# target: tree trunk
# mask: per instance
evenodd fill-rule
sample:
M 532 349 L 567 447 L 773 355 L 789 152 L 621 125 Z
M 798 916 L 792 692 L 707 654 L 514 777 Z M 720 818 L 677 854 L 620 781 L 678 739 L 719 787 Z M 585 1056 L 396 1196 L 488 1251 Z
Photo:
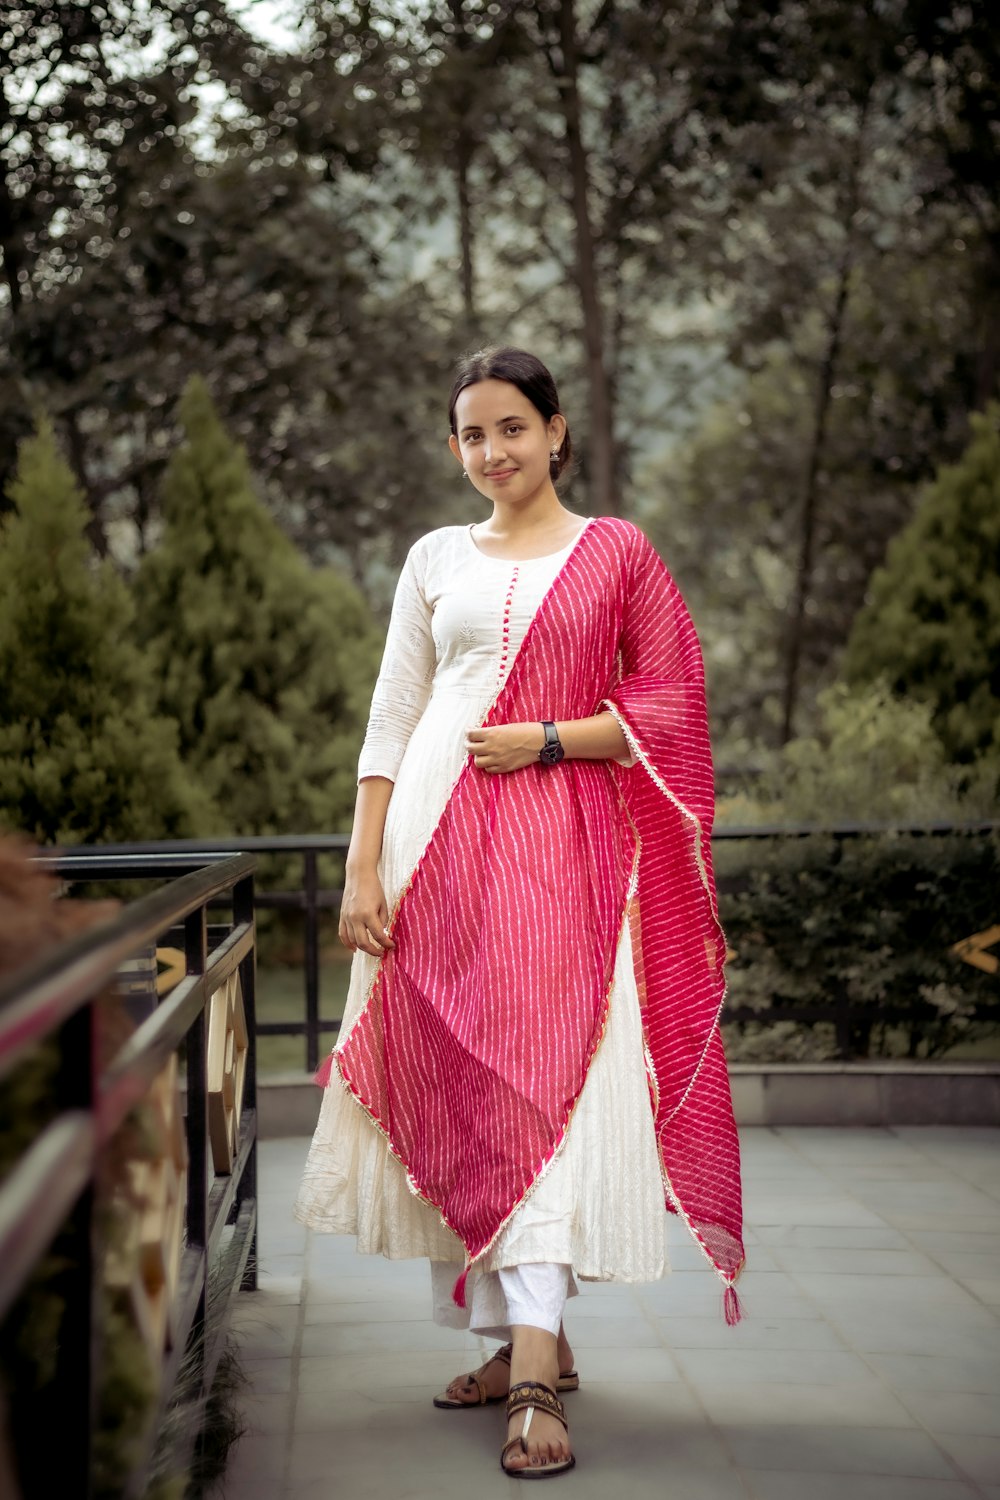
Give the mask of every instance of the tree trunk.
M 473 249 L 473 232 L 469 178 L 473 148 L 464 132 L 459 137 L 456 167 L 457 192 L 459 216 L 459 233 L 463 316 L 466 327 L 470 335 L 478 333 L 478 323 L 475 300 Z
M 844 213 L 845 241 L 839 267 L 835 300 L 827 321 L 827 342 L 820 373 L 801 510 L 801 524 L 794 604 L 789 629 L 780 744 L 785 745 L 792 736 L 799 697 L 804 625 L 813 579 L 819 493 L 819 472 L 824 452 L 831 395 L 840 350 L 854 256 L 852 223 L 858 206 L 864 132 L 869 98 L 867 94 L 862 102 Z
M 613 403 L 605 360 L 603 321 L 595 257 L 595 238 L 589 207 L 589 167 L 581 130 L 576 23 L 574 0 L 560 0 L 559 20 L 562 63 L 559 93 L 570 165 L 578 287 L 582 312 L 589 405 L 588 449 L 591 485 L 591 510 L 601 514 L 618 514 Z

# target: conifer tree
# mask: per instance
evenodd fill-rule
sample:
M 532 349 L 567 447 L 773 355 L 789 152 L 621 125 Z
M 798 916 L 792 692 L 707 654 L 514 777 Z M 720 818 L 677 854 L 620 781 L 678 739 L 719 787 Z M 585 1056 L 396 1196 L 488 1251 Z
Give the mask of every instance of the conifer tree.
M 107 563 L 97 563 L 85 538 L 88 511 L 46 419 L 20 447 L 18 469 L 6 492 L 14 508 L 0 519 L 0 823 L 41 842 L 98 843 L 213 832 L 211 803 L 180 766 L 175 725 L 151 713 L 148 667 L 134 639 L 133 611 L 126 586 Z
M 213 795 L 232 834 L 331 832 L 347 826 L 356 788 L 356 761 L 377 661 L 378 642 L 366 604 L 350 582 L 333 570 L 313 570 L 275 523 L 256 494 L 245 453 L 224 431 L 204 382 L 196 377 L 187 385 L 179 411 L 187 438 L 168 464 L 163 491 L 164 531 L 137 574 L 135 593 L 143 634 L 157 663 L 159 707 L 178 721 L 182 757 Z
M 856 619 L 845 656 L 844 675 L 848 681 L 868 682 L 882 674 L 895 692 L 933 703 L 933 725 L 952 760 L 966 762 L 983 755 L 1000 758 L 1000 405 L 992 403 L 984 413 L 972 415 L 973 438 L 958 463 L 943 468 L 923 496 L 914 517 L 889 546 L 886 564 L 874 573 L 868 603 Z

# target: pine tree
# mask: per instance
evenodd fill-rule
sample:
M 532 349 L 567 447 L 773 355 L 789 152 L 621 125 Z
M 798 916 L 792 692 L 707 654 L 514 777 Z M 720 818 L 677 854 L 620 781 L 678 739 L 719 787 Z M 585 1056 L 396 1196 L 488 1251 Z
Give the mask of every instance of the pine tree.
M 14 508 L 0 519 L 0 822 L 41 842 L 107 842 L 190 835 L 211 831 L 212 805 L 179 764 L 175 725 L 151 713 L 148 666 L 134 640 L 133 612 L 127 589 L 108 564 L 95 562 L 84 533 L 89 514 L 71 472 L 58 450 L 50 421 L 42 419 L 35 435 L 21 443 L 18 468 L 6 492 Z
M 225 434 L 203 380 L 193 379 L 186 388 L 179 411 L 187 438 L 170 462 L 164 481 L 162 536 L 139 570 L 134 589 L 144 637 L 158 664 L 159 707 L 178 721 L 182 757 L 214 796 L 231 834 L 331 832 L 346 826 L 356 791 L 356 759 L 377 660 L 378 642 L 367 606 L 352 585 L 334 570 L 314 570 L 280 530 L 255 493 L 244 449 Z
M 972 415 L 973 438 L 958 463 L 943 468 L 923 496 L 914 517 L 889 547 L 886 564 L 874 573 L 868 602 L 855 621 L 845 657 L 844 675 L 848 681 L 867 682 L 882 674 L 895 692 L 934 704 L 933 724 L 951 758 L 965 763 L 983 754 L 1000 758 L 1000 405 L 992 402 L 985 413 Z

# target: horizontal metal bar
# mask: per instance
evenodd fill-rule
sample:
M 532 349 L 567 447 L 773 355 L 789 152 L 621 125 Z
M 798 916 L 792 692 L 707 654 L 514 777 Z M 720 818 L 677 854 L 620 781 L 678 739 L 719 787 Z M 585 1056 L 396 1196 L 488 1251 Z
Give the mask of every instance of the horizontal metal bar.
M 826 826 L 811 824 L 773 825 L 725 825 L 714 827 L 712 840 L 729 841 L 764 839 L 799 838 L 817 836 L 848 838 L 880 834 L 889 834 L 941 836 L 953 833 L 987 833 L 1000 831 L 1000 820 L 976 820 L 965 822 L 928 821 L 922 824 L 844 822 Z
M 0 988 L 0 1076 L 18 1059 L 110 981 L 125 960 L 216 895 L 252 873 L 257 864 L 253 856 L 245 853 L 183 876 L 126 907 L 119 915 L 54 947 L 7 978 Z
M 96 1132 L 92 1116 L 80 1110 L 63 1114 L 50 1124 L 26 1151 L 0 1186 L 0 1320 L 17 1298 L 35 1266 L 50 1245 L 92 1174 L 96 1150 Z
M 306 1023 L 304 1019 L 300 1021 L 276 1022 L 258 1021 L 256 1027 L 257 1036 L 304 1036 L 306 1031 Z M 340 1019 L 330 1019 L 320 1018 L 318 1024 L 320 1031 L 339 1031 L 342 1023 Z
M 198 839 L 155 840 L 95 845 L 53 846 L 40 849 L 40 857 L 57 861 L 64 858 L 81 856 L 98 860 L 104 857 L 133 854 L 141 855 L 222 853 L 228 855 L 243 852 L 257 853 L 344 852 L 349 847 L 350 837 L 348 833 L 316 835 L 241 836 Z

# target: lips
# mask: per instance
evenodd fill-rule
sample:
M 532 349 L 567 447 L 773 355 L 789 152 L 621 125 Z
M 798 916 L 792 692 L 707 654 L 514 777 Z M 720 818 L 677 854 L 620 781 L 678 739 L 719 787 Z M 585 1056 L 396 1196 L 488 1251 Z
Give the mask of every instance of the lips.
M 502 470 L 486 473 L 486 478 L 495 480 L 509 477 L 517 472 L 516 468 L 510 468 Z

